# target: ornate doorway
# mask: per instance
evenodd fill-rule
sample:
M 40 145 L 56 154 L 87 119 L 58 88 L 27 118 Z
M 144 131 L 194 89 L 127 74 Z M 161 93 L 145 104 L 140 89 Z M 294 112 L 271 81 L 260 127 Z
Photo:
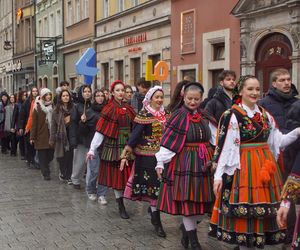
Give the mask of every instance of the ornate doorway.
M 292 63 L 290 59 L 292 52 L 292 47 L 290 42 L 288 38 L 284 35 L 280 33 L 272 33 L 264 38 L 259 44 L 257 48 L 255 56 L 256 64 L 256 75 L 261 83 L 263 84 L 263 92 L 266 93 L 271 85 L 271 74 L 275 69 L 280 68 L 285 68 L 291 72 L 292 67 Z

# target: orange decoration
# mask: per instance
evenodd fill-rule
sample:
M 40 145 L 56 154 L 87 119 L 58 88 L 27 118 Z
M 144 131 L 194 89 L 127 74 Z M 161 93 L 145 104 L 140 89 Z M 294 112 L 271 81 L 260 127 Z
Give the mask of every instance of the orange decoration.
M 266 169 L 270 174 L 274 174 L 276 170 L 276 166 L 275 163 L 269 160 L 266 160 L 264 164 L 264 165 Z
M 259 178 L 260 176 L 260 181 L 265 184 L 267 184 L 270 180 L 270 175 L 268 171 L 265 167 L 262 167 L 261 171 L 260 169 L 260 174 Z

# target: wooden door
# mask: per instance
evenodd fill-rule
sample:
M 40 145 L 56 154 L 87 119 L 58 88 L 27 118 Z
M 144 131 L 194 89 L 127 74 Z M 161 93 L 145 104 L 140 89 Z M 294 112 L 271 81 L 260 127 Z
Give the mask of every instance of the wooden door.
M 266 93 L 271 85 L 271 75 L 274 70 L 280 68 L 285 68 L 291 72 L 292 64 L 290 58 L 292 54 L 292 47 L 290 42 L 288 38 L 282 34 L 278 33 L 273 33 L 262 40 L 257 48 L 256 53 L 256 75 L 263 87 L 263 92 Z

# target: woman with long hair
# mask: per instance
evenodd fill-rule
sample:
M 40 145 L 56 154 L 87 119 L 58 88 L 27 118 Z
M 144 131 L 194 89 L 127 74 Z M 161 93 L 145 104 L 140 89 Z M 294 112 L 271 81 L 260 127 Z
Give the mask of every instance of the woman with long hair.
M 87 161 L 86 185 L 86 192 L 88 196 L 89 199 L 94 201 L 98 199 L 98 202 L 103 205 L 106 205 L 107 203 L 106 199 L 107 187 L 99 184 L 97 186 L 97 181 L 100 165 L 100 161 L 101 147 L 99 147 L 97 152 L 95 154 L 94 158 L 91 159 Z M 94 113 L 94 119 L 93 117 L 94 125 L 94 130 L 98 121 L 100 117 L 100 113 L 107 103 L 105 96 L 104 91 L 96 89 L 94 92 L 93 97 L 93 102 L 91 107 Z
M 119 209 L 119 214 L 122 219 L 127 219 L 129 218 L 123 202 L 123 193 L 130 174 L 133 157 L 131 155 L 121 156 L 121 152 L 122 152 L 130 135 L 131 131 L 132 123 L 135 117 L 135 113 L 132 107 L 125 103 L 123 101 L 125 89 L 125 85 L 121 80 L 117 80 L 112 83 L 110 91 L 112 95 L 112 97 L 108 104 L 104 107 L 100 115 L 100 118 L 96 126 L 96 131 L 93 139 L 91 143 L 90 149 L 87 155 L 87 160 L 93 159 L 95 156 L 97 148 L 103 143 L 100 160 L 101 166 L 99 171 L 98 184 L 113 188 Z M 120 165 L 122 157 L 126 157 L 129 162 L 120 172 Z
M 53 148 L 49 145 L 49 140 L 51 128 L 53 107 L 52 100 L 52 92 L 48 88 L 44 88 L 40 90 L 40 96 L 36 98 L 34 107 L 32 113 L 32 122 L 30 130 L 30 144 L 34 146 L 35 150 L 37 150 L 39 163 L 40 164 L 41 172 L 45 180 L 50 180 L 50 169 L 49 164 L 53 159 L 53 152 L 54 154 Z
M 74 148 L 76 144 L 76 129 L 72 121 L 74 118 L 74 106 L 71 93 L 67 90 L 62 90 L 58 96 L 57 100 L 57 104 L 53 112 L 51 129 L 49 143 L 54 149 L 55 154 L 54 155 L 56 158 L 59 165 L 60 172 L 59 179 L 63 181 L 67 182 L 67 184 L 72 184 L 71 178 L 72 172 L 73 156 Z

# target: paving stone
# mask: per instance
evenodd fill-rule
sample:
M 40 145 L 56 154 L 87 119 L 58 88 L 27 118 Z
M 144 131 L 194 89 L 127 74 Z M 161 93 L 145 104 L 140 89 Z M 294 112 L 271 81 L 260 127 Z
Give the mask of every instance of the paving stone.
M 0 155 L 0 250 L 37 249 L 53 249 L 74 250 L 78 249 L 99 250 L 121 249 L 144 250 L 161 249 L 176 250 L 183 249 L 180 243 L 180 235 L 179 226 L 181 222 L 181 217 L 161 214 L 164 227 L 167 234 L 167 239 L 157 237 L 152 226 L 147 212 L 148 204 L 140 202 L 132 202 L 125 199 L 125 205 L 130 216 L 130 220 L 123 220 L 119 217 L 117 205 L 111 189 L 108 194 L 108 206 L 103 206 L 87 199 L 84 189 L 84 181 L 82 190 L 76 190 L 71 186 L 58 181 L 58 170 L 55 159 L 52 163 L 51 172 L 52 180 L 47 182 L 42 179 L 39 170 L 26 169 L 24 161 L 4 155 Z M 228 250 L 234 248 L 207 236 L 207 232 L 209 219 L 204 215 L 198 227 L 198 236 L 204 250 L 209 249 Z M 281 247 L 274 247 L 275 250 Z

